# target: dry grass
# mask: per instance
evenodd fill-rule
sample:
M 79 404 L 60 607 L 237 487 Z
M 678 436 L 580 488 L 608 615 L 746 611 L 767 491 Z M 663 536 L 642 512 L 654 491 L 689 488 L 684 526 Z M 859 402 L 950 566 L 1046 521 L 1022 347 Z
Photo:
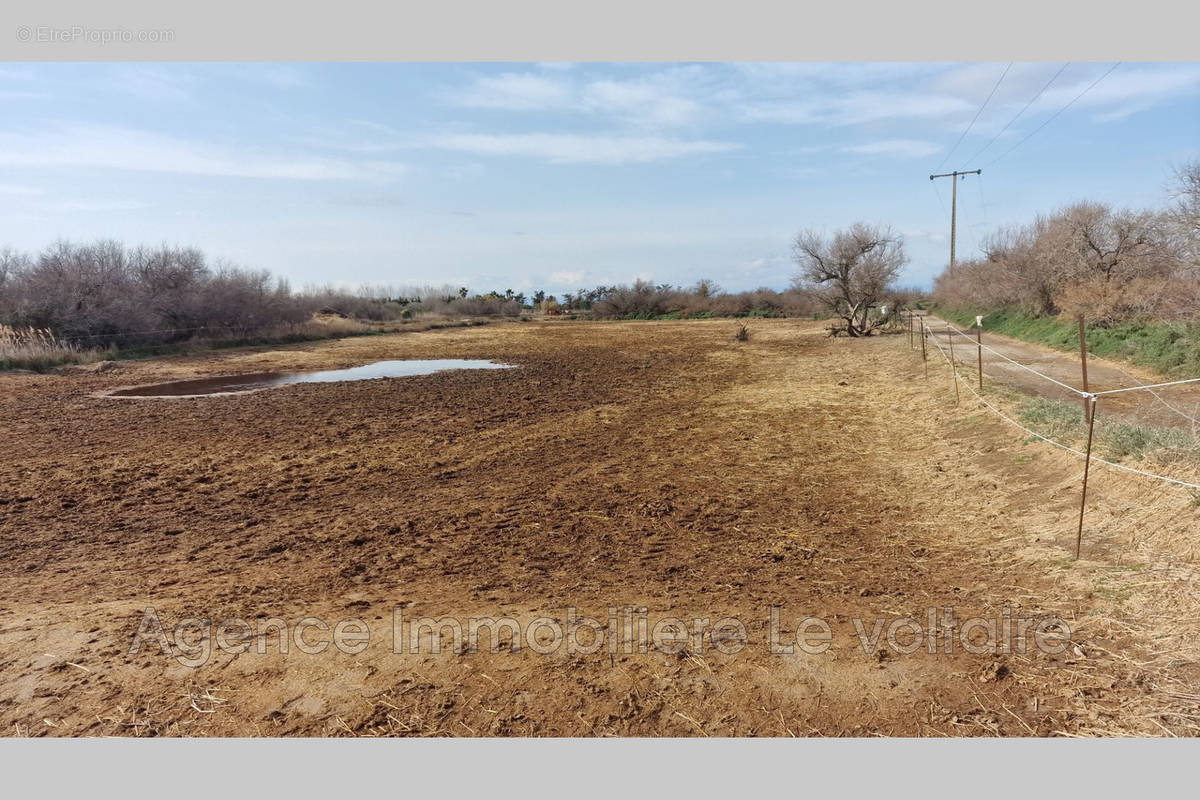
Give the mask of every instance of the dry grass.
M 1071 687 L 1063 699 L 1074 708 L 1074 728 L 1050 731 L 1057 736 L 1195 736 L 1200 734 L 1200 697 L 1193 689 L 1200 657 L 1200 596 L 1196 592 L 1200 554 L 1196 532 L 1200 506 L 1195 493 L 1181 487 L 1093 462 L 1082 530 L 1082 558 L 1071 558 L 1079 512 L 1083 460 L 1014 430 L 985 409 L 964 388 L 961 403 L 954 409 L 955 435 L 964 446 L 977 451 L 979 497 L 993 503 L 1000 497 L 1025 496 L 1030 505 L 997 529 L 989 544 L 995 551 L 993 569 L 1015 575 L 1039 575 L 1058 587 L 1058 597 L 1071 599 L 1081 611 L 1069 620 L 1080 648 L 1062 670 Z M 1059 441 L 1081 447 L 1081 415 L 1074 403 L 1057 407 L 987 380 L 986 397 L 1006 414 Z M 1101 455 L 1130 468 L 1200 483 L 1200 470 L 1171 447 L 1105 448 L 1101 441 Z M 930 373 L 936 383 L 950 371 L 943 360 Z M 1119 690 L 1138 686 L 1145 694 L 1135 700 Z M 1023 602 L 1039 602 L 1034 592 L 1017 596 Z M 1119 425 L 1119 434 L 1137 426 Z M 946 385 L 947 404 L 954 402 Z
M 31 369 L 40 371 L 53 366 L 70 363 L 79 363 L 81 351 L 68 341 L 56 337 L 53 332 L 47 329 L 30 328 L 17 328 L 0 324 L 0 369 Z

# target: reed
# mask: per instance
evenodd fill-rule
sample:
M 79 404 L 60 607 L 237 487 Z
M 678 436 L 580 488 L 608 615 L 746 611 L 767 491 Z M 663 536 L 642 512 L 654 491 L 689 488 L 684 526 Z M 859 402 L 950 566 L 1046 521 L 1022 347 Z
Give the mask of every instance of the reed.
M 31 369 L 38 371 L 54 366 L 69 363 L 77 363 L 80 359 L 81 353 L 77 347 L 69 341 L 59 338 L 50 330 L 31 327 L 19 328 L 0 324 L 0 369 Z

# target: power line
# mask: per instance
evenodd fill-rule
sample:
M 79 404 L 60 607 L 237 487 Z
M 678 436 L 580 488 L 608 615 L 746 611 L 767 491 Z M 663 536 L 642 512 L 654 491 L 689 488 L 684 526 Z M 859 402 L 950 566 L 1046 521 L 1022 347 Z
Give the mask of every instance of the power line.
M 985 227 L 988 226 L 989 221 L 986 201 L 985 203 L 982 187 L 982 177 L 980 173 L 977 177 L 976 183 L 978 188 L 981 206 L 981 210 Z
M 971 164 L 984 152 L 1014 123 L 1026 112 L 1029 108 L 1054 82 L 1065 70 L 1072 62 L 1066 62 L 1055 74 L 1025 105 L 995 136 L 969 159 L 966 163 Z
M 946 207 L 935 182 L 931 181 L 930 184 L 933 188 L 939 204 L 944 214 L 946 211 Z
M 995 159 L 989 162 L 987 166 L 991 166 L 1019 147 L 1023 143 L 1036 134 L 1068 109 L 1115 70 L 1123 62 L 1116 62 L 1103 74 L 1074 98 L 1051 116 L 1029 134 Z
M 967 134 L 972 128 L 992 98 L 1010 69 L 1013 62 L 1009 62 L 989 94 L 980 107 L 972 120 L 943 160 L 934 170 L 936 173 L 945 164 L 957 149 Z

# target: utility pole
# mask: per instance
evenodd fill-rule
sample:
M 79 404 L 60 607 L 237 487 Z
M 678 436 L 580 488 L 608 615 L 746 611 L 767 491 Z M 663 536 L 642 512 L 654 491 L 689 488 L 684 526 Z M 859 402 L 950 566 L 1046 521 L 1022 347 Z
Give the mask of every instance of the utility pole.
M 931 181 L 937 178 L 952 177 L 952 202 L 950 248 L 949 272 L 953 272 L 955 265 L 956 219 L 956 207 L 957 185 L 959 177 L 971 174 L 981 175 L 981 169 L 970 171 L 954 171 L 950 173 L 929 175 Z

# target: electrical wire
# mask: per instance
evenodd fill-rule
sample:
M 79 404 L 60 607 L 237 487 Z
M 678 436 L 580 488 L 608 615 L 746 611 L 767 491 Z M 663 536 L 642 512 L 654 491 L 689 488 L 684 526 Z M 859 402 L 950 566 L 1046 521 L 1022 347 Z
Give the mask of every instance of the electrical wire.
M 968 134 L 994 95 L 1012 66 L 1014 62 L 1009 62 L 989 94 L 974 116 L 970 123 L 960 136 L 952 148 L 934 170 L 936 173 L 945 164 L 961 144 L 966 135 Z
M 1115 62 L 1107 71 L 1035 129 L 999 156 L 987 163 L 988 168 L 1015 150 L 1044 128 L 1051 122 L 1068 109 L 1115 70 L 1122 62 Z
M 1026 112 L 1029 108 L 1054 82 L 1065 70 L 1072 62 L 1066 62 L 1051 78 L 1025 105 L 1019 112 L 1006 123 L 1004 127 L 985 145 L 967 160 L 968 164 L 972 163 L 984 153 L 990 146 L 996 142 L 1002 134 Z

